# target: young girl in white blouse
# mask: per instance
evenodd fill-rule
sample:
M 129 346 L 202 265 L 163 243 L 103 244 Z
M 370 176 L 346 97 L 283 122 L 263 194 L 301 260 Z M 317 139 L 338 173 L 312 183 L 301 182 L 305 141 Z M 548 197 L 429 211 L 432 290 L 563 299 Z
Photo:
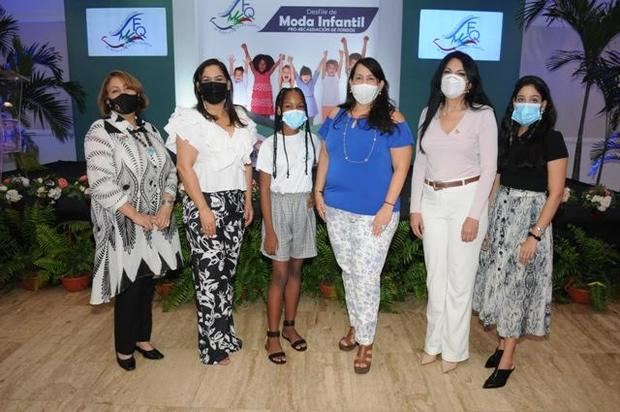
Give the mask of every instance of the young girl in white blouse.
M 230 362 L 229 354 L 241 349 L 242 343 L 235 333 L 232 311 L 235 273 L 245 226 L 251 223 L 253 216 L 251 197 L 252 170 L 250 157 L 256 138 L 256 127 L 243 108 L 234 106 L 232 102 L 232 80 L 224 64 L 215 58 L 203 62 L 196 70 L 193 77 L 194 89 L 198 103 L 194 109 L 176 109 L 165 129 L 169 135 L 167 147 L 177 154 L 177 167 L 186 195 L 183 200 L 183 217 L 191 250 L 191 263 L 194 274 L 198 322 L 198 343 L 200 360 L 206 364 L 226 364 Z
M 422 364 L 430 364 L 441 354 L 443 372 L 449 372 L 469 357 L 469 335 L 473 290 L 481 245 L 487 229 L 487 200 L 491 191 L 497 168 L 497 125 L 491 104 L 483 90 L 476 63 L 468 55 L 461 52 L 452 52 L 442 60 L 432 80 L 429 100 L 421 116 L 417 149 L 412 179 L 411 224 L 414 234 L 423 240 L 429 297 L 427 307 L 427 329 Z
M 262 253 L 272 260 L 272 277 L 268 294 L 268 327 L 266 348 L 269 360 L 277 364 L 286 364 L 286 356 L 281 347 L 279 326 L 283 305 L 285 314 L 282 337 L 291 343 L 291 347 L 297 351 L 306 351 L 307 342 L 297 333 L 295 322 L 301 282 L 301 271 L 304 259 L 316 256 L 316 225 L 312 199 L 312 170 L 317 161 L 319 146 L 319 140 L 311 133 L 306 103 L 303 93 L 299 88 L 281 89 L 276 99 L 274 135 L 266 139 L 260 147 L 257 162 L 257 168 L 260 172 L 261 208 L 263 219 L 263 236 Z

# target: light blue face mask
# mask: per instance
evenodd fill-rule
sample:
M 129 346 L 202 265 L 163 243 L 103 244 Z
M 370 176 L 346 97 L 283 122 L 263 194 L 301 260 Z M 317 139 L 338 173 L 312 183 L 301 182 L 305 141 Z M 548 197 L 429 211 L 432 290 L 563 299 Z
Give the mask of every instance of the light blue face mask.
M 515 103 L 512 115 L 512 120 L 516 121 L 522 126 L 526 127 L 539 120 L 542 118 L 542 112 L 540 103 Z
M 288 126 L 293 129 L 297 129 L 301 128 L 303 124 L 307 121 L 307 117 L 305 111 L 294 109 L 296 110 L 291 110 L 283 112 L 282 117 L 283 122 Z

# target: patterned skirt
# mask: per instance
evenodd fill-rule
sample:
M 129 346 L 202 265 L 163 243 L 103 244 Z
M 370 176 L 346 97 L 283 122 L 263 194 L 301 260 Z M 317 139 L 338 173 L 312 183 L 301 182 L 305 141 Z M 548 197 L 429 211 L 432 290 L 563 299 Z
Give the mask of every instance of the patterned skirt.
M 499 336 L 516 338 L 527 335 L 543 336 L 549 334 L 552 291 L 552 269 L 553 247 L 551 226 L 546 230 L 537 246 L 534 258 L 525 266 L 518 261 L 520 244 L 526 240 L 529 228 L 535 225 L 546 200 L 546 193 L 513 189 L 501 186 L 491 212 L 487 234 L 490 246 L 487 251 L 482 251 L 474 289 L 473 309 L 478 315 L 485 327 L 496 325 Z

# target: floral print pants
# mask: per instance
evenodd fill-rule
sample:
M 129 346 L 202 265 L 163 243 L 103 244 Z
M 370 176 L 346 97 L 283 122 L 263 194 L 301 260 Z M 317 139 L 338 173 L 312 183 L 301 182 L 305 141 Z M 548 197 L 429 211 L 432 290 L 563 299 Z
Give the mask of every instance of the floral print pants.
M 356 214 L 335 208 L 327 207 L 327 226 L 330 242 L 338 263 L 341 268 L 346 297 L 346 303 L 350 324 L 355 330 L 355 340 L 362 345 L 368 345 L 373 343 L 377 323 L 380 300 L 380 278 L 390 244 L 398 225 L 398 213 L 393 213 L 390 222 L 379 236 L 373 236 L 372 231 L 374 216 Z
M 204 194 L 206 200 L 216 219 L 216 236 L 212 239 L 202 233 L 199 212 L 192 200 L 186 196 L 183 201 L 183 218 L 186 228 L 187 236 L 191 249 L 191 262 L 196 293 L 196 301 L 198 324 L 198 345 L 200 361 L 205 364 L 216 364 L 228 357 L 228 354 L 240 350 L 243 343 L 236 335 L 234 326 L 232 308 L 235 276 L 240 248 L 244 231 L 244 200 L 242 191 L 223 191 Z

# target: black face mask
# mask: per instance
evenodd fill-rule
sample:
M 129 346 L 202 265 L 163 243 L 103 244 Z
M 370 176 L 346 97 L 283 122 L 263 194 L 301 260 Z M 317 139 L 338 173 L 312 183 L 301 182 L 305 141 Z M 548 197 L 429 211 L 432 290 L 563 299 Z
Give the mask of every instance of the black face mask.
M 114 99 L 108 99 L 108 104 L 111 110 L 113 110 L 120 114 L 128 114 L 137 112 L 139 98 L 138 95 L 132 95 L 123 93 L 118 96 Z
M 228 92 L 227 83 L 213 82 L 203 82 L 205 83 L 200 83 L 199 88 L 200 94 L 203 100 L 204 100 L 211 104 L 217 104 L 221 102 L 225 99 Z

